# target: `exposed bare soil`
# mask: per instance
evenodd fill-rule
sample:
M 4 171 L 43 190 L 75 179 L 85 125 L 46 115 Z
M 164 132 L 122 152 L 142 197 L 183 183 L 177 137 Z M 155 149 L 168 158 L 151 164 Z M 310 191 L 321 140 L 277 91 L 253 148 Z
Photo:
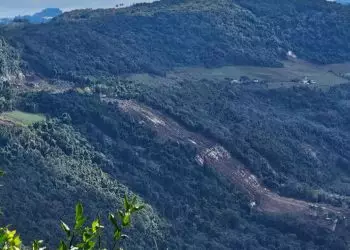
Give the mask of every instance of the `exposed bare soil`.
M 192 144 L 197 148 L 199 153 L 193 156 L 199 166 L 207 165 L 214 168 L 217 172 L 230 180 L 235 185 L 248 195 L 251 201 L 250 205 L 252 208 L 262 212 L 281 215 L 286 214 L 290 214 L 307 219 L 318 225 L 334 231 L 339 222 L 346 220 L 350 212 L 348 209 L 339 208 L 324 204 L 318 204 L 290 198 L 280 196 L 265 187 L 259 182 L 258 178 L 254 175 L 240 162 L 232 157 L 228 151 L 222 146 L 215 142 L 206 138 L 199 134 L 189 131 L 173 120 L 157 111 L 133 101 L 124 101 L 117 101 L 120 109 L 138 118 L 140 123 L 144 123 L 154 129 L 161 138 L 175 140 L 181 142 L 187 142 Z M 113 100 L 104 100 L 108 102 Z
M 16 124 L 14 122 L 0 118 L 0 126 L 13 126 Z

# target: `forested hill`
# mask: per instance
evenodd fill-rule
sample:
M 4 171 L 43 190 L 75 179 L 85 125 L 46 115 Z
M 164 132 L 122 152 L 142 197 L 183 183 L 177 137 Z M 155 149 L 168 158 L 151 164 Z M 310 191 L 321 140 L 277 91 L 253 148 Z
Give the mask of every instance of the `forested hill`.
M 349 250 L 350 240 L 350 76 L 349 63 L 326 65 L 321 64 L 350 61 L 350 7 L 320 0 L 163 0 L 149 4 L 138 4 L 127 8 L 73 11 L 59 16 L 44 24 L 14 23 L 0 27 L 0 169 L 6 173 L 0 181 L 0 226 L 9 225 L 20 233 L 25 245 L 30 246 L 33 239 L 41 239 L 52 249 L 64 232 L 59 227 L 59 221 L 71 221 L 75 202 L 81 201 L 89 218 L 119 209 L 123 194 L 137 195 L 147 208 L 134 219 L 123 249 L 256 249 L 260 250 L 281 249 L 323 249 Z M 288 53 L 299 58 L 286 60 Z M 136 72 L 148 72 L 153 74 L 130 74 Z M 232 66 L 215 68 L 222 65 Z
M 279 60 L 285 57 L 289 50 L 293 51 L 298 57 L 319 63 L 332 63 L 350 60 L 350 46 L 348 42 L 350 38 L 350 7 L 321 0 L 282 0 L 278 1 L 268 0 L 259 1 L 251 0 L 220 0 L 216 1 L 202 0 L 165 0 L 148 4 L 138 4 L 128 8 L 101 10 L 79 10 L 64 14 L 47 24 L 38 25 L 22 24 L 10 25 L 5 28 L 6 37 L 14 47 L 20 49 L 23 59 L 29 63 L 29 68 L 49 77 L 63 76 L 117 74 L 135 72 L 143 72 L 160 73 L 164 70 L 175 66 L 202 65 L 211 67 L 228 64 L 242 64 L 271 66 L 280 66 Z
M 4 38 L 0 36 L 0 81 L 15 79 L 21 78 L 20 60 L 18 52 L 8 44 Z

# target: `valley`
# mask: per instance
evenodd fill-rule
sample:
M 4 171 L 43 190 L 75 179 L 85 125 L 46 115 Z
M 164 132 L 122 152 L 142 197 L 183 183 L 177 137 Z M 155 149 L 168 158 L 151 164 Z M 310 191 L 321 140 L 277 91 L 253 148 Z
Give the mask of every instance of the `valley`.
M 60 228 L 60 221 L 74 222 L 74 207 L 77 202 L 84 204 L 84 214 L 88 219 L 102 216 L 105 248 L 114 249 L 110 239 L 119 235 L 107 217 L 122 207 L 124 195 L 135 198 L 146 206 L 132 221 L 119 248 L 134 250 L 148 249 L 289 250 L 348 250 L 350 245 L 350 75 L 350 7 L 332 1 L 298 0 L 163 0 L 107 9 L 83 9 L 62 13 L 58 10 L 49 9 L 35 16 L 0 25 L 0 173 L 5 172 L 0 181 L 0 228 L 8 224 L 20 234 L 24 247 L 31 246 L 34 239 L 42 239 L 49 249 L 54 249 L 67 232 L 67 227 Z M 52 12 L 54 18 L 45 18 Z
M 240 89 L 244 92 L 240 95 L 245 98 L 245 91 L 258 90 L 268 93 L 275 90 L 280 91 L 287 88 L 276 88 L 271 85 L 278 83 L 278 77 L 282 77 L 277 71 L 287 69 L 257 68 L 253 67 L 241 74 L 251 75 L 251 82 L 243 83 L 232 83 L 232 80 L 239 76 L 242 68 L 235 66 L 229 66 L 222 74 L 221 69 L 201 69 L 197 75 L 188 72 L 194 72 L 192 68 L 170 71 L 165 77 L 146 75 L 141 76 L 146 78 L 140 80 L 140 75 L 125 76 L 119 79 L 119 87 L 126 83 L 127 88 L 122 91 L 115 92 L 114 85 L 83 87 L 69 83 L 54 85 L 50 79 L 31 77 L 24 87 L 18 86 L 18 95 L 24 100 L 24 105 L 20 109 L 44 115 L 49 119 L 45 122 L 42 115 L 35 115 L 15 111 L 4 113 L 0 116 L 1 126 L 12 127 L 15 131 L 18 125 L 40 122 L 39 130 L 28 127 L 40 136 L 38 142 L 42 140 L 56 146 L 45 146 L 44 142 L 39 143 L 44 158 L 48 149 L 60 152 L 60 159 L 63 149 L 65 159 L 69 154 L 71 149 L 58 139 L 60 122 L 56 125 L 54 130 L 47 130 L 46 126 L 50 127 L 57 122 L 55 117 L 61 117 L 63 113 L 68 113 L 72 120 L 73 127 L 68 129 L 64 124 L 63 126 L 64 130 L 79 131 L 83 133 L 76 138 L 83 136 L 82 143 L 91 143 L 91 148 L 96 147 L 103 152 L 103 162 L 122 162 L 121 167 L 118 167 L 104 163 L 92 166 L 100 168 L 107 174 L 109 178 L 121 180 L 133 190 L 138 190 L 148 200 L 156 199 L 156 203 L 150 204 L 159 209 L 161 215 L 167 214 L 164 205 L 158 205 L 158 198 L 150 198 L 160 195 L 151 190 L 146 193 L 142 191 L 145 186 L 160 188 L 163 184 L 151 184 L 151 180 L 145 176 L 159 176 L 151 178 L 170 178 L 163 174 L 159 166 L 161 162 L 155 160 L 160 156 L 149 158 L 143 152 L 149 147 L 144 141 L 144 134 L 149 129 L 156 132 L 157 136 L 150 135 L 155 144 L 159 139 L 159 154 L 163 154 L 160 148 L 174 144 L 179 145 L 165 153 L 168 164 L 173 161 L 171 168 L 176 168 L 178 159 L 171 156 L 176 147 L 192 148 L 196 151 L 185 150 L 188 159 L 183 165 L 183 170 L 175 175 L 174 183 L 181 178 L 183 173 L 189 172 L 193 173 L 198 172 L 202 174 L 209 168 L 214 171 L 214 176 L 225 179 L 241 192 L 245 198 L 239 198 L 239 203 L 248 208 L 248 212 L 239 215 L 246 220 L 246 215 L 261 218 L 268 216 L 276 216 L 278 224 L 285 220 L 289 223 L 296 223 L 307 224 L 307 227 L 324 229 L 323 237 L 337 237 L 347 230 L 347 222 L 350 214 L 347 205 L 334 206 L 329 202 L 313 202 L 297 198 L 295 193 L 291 199 L 263 184 L 266 177 L 253 173 L 252 168 L 232 154 L 226 145 L 211 136 L 206 136 L 201 132 L 179 123 L 183 119 L 167 113 L 163 100 L 173 100 L 166 95 L 175 93 L 181 102 L 179 109 L 183 104 L 190 103 L 186 96 L 182 98 L 182 87 L 185 94 L 189 92 L 185 88 L 194 88 L 190 93 L 198 93 L 191 97 L 195 103 L 198 96 L 205 95 L 215 89 L 215 99 L 209 96 L 200 100 L 213 100 L 213 107 L 220 104 L 220 96 L 224 102 L 227 97 L 222 93 L 231 94 Z M 138 163 L 132 165 L 132 175 L 126 173 L 124 165 L 131 164 L 120 155 L 125 154 L 124 150 L 114 156 L 114 152 L 119 150 L 117 145 L 126 145 L 131 148 L 128 154 L 132 154 Z M 181 181 L 182 185 L 187 185 L 186 182 L 196 182 L 195 191 L 202 185 L 211 185 L 214 189 L 218 188 L 215 183 L 217 177 L 210 176 L 208 180 L 200 184 L 200 179 L 196 180 L 194 176 L 185 182 Z M 338 78 L 331 74 L 327 76 L 340 81 L 328 86 L 321 86 L 315 85 L 315 87 L 327 93 L 327 89 L 340 88 L 343 78 Z M 253 77 L 262 70 L 270 74 L 269 79 L 263 79 L 265 84 L 253 82 Z M 180 199 L 180 204 L 172 203 L 176 208 L 171 207 L 171 215 L 166 217 L 168 221 L 173 221 L 173 214 L 186 209 L 181 205 L 184 201 Z M 123 129 L 123 133 L 115 132 L 108 124 L 108 120 L 115 121 L 121 120 L 130 128 L 126 129 L 119 125 L 114 125 L 116 130 Z M 128 94 L 129 88 L 135 86 L 141 91 L 141 95 L 129 99 Z M 200 120 L 204 115 L 195 105 L 189 109 Z M 271 163 L 273 169 L 266 176 L 276 176 L 281 172 Z M 339 72 L 346 72 L 348 67 L 344 64 L 336 66 Z M 310 146 L 319 162 L 325 160 L 319 156 L 318 151 Z M 238 198 L 238 193 L 225 191 L 228 196 Z M 304 76 L 305 72 L 294 70 L 292 75 Z M 79 154 L 75 156 L 77 161 L 87 162 L 84 155 L 80 160 Z M 78 180 L 85 185 L 90 186 L 91 180 Z M 228 202 L 229 210 L 241 210 Z M 156 102 L 148 100 L 149 93 L 156 97 Z M 57 173 L 64 176 L 67 170 L 64 168 Z M 116 110 L 120 110 L 131 118 L 126 118 Z M 97 113 L 105 115 L 96 117 L 95 108 L 100 109 Z M 135 128 L 142 135 L 132 135 Z M 23 140 L 24 148 L 36 146 L 28 145 Z M 49 163 L 58 156 L 49 156 Z M 305 85 L 294 83 L 289 83 L 296 87 Z M 140 190 L 140 178 L 145 178 Z M 124 132 L 130 130 L 130 134 L 126 138 Z M 323 73 L 328 74 L 323 68 L 332 66 L 322 66 Z M 164 106 L 157 109 L 156 103 Z M 92 114 L 90 119 L 86 114 L 87 112 Z M 176 170 L 170 169 L 170 176 Z M 78 146 L 73 152 L 80 151 Z M 165 244 L 163 237 L 160 245 Z M 9 168 L 3 166 L 5 170 L 9 172 Z M 172 191 L 172 195 L 177 196 L 176 192 Z M 147 161 L 147 165 L 139 164 Z M 54 207 L 50 207 L 50 211 L 54 211 Z M 117 111 L 117 116 L 111 115 Z M 213 197 L 216 202 L 222 202 Z M 232 231 L 233 236 L 238 231 Z M 345 195 L 342 199 L 349 199 Z M 216 193 L 218 197 L 223 194 Z M 32 106 L 33 109 L 25 110 Z M 158 235 L 153 230 L 152 234 Z M 132 152 L 138 152 L 135 156 Z M 90 156 L 94 159 L 98 156 Z M 172 188 L 166 185 L 166 189 Z M 231 97 L 230 101 L 236 100 Z M 68 139 L 67 144 L 72 142 Z M 17 168 L 13 166 L 12 171 Z M 238 110 L 242 109 L 237 105 Z M 243 105 L 247 101 L 243 100 Z M 151 168 L 147 170 L 149 164 Z M 105 186 L 107 184 L 97 184 Z M 222 213 L 219 208 L 218 213 Z M 93 168 L 89 165 L 88 169 Z M 89 202 L 84 198 L 88 205 Z M 58 153 L 49 153 L 54 155 Z M 87 104 L 91 102 L 95 104 Z M 198 214 L 200 210 L 196 210 Z M 184 216 L 188 216 L 186 212 Z M 164 238 L 169 242 L 168 238 Z

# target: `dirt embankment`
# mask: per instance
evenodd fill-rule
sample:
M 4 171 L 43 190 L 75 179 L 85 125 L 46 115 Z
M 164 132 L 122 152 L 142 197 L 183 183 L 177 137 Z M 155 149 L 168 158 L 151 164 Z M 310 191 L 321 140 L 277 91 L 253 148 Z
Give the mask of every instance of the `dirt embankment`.
M 255 176 L 241 163 L 232 157 L 228 151 L 222 146 L 206 138 L 199 134 L 191 132 L 186 129 L 173 120 L 150 108 L 139 104 L 134 101 L 124 101 L 118 101 L 118 105 L 120 109 L 140 119 L 140 123 L 145 123 L 156 131 L 161 138 L 170 139 L 183 142 L 184 141 L 191 143 L 197 148 L 199 153 L 194 157 L 198 165 L 202 166 L 205 164 L 211 166 L 220 174 L 226 177 L 248 195 L 251 201 L 250 204 L 251 208 L 262 212 L 276 214 L 293 214 L 310 220 L 316 224 L 334 231 L 340 221 L 345 221 L 350 213 L 347 209 L 338 208 L 328 205 L 308 202 L 280 196 L 263 186 Z
M 4 119 L 0 117 L 0 125 L 7 126 L 13 126 L 16 124 L 14 122 Z

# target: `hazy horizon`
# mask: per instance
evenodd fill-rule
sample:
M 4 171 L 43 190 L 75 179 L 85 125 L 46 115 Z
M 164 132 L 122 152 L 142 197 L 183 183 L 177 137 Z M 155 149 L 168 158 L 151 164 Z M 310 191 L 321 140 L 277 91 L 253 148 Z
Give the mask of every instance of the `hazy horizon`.
M 67 11 L 75 9 L 88 8 L 112 8 L 116 6 L 116 4 L 124 3 L 125 5 L 129 5 L 134 3 L 143 2 L 153 2 L 150 0 L 96 0 L 87 2 L 86 0 L 34 0 L 24 2 L 23 0 L 1 0 L 0 18 L 10 17 L 14 17 L 20 15 L 29 15 L 37 12 L 43 9 L 53 7 L 62 9 L 63 11 Z

